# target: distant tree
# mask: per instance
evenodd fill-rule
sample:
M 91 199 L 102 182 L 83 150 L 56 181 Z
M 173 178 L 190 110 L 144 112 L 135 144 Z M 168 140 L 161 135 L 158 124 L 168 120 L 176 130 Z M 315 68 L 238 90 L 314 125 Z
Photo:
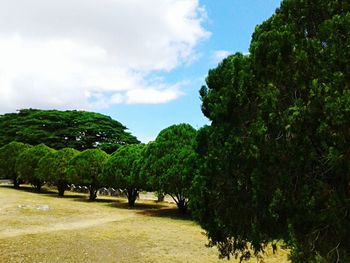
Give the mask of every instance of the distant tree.
M 71 148 L 65 148 L 60 150 L 51 152 L 44 156 L 39 162 L 38 167 L 36 170 L 36 176 L 43 181 L 48 182 L 57 186 L 59 196 L 63 196 L 69 182 L 70 182 L 67 171 L 69 161 L 74 157 L 79 154 L 79 151 Z
M 139 171 L 136 166 L 139 159 L 144 146 L 140 144 L 136 144 L 132 145 L 126 145 L 122 147 L 112 154 L 106 163 L 104 167 L 103 177 L 102 182 L 106 185 L 124 189 L 127 195 L 129 207 L 133 207 L 134 205 L 140 189 L 145 187 L 145 182 L 141 179 L 139 175 Z
M 104 163 L 106 162 L 109 156 L 103 151 L 99 149 L 89 149 L 82 152 L 74 157 L 69 161 L 68 169 L 68 173 L 71 183 L 78 184 L 88 186 L 90 194 L 89 195 L 89 200 L 92 201 L 96 199 L 97 193 L 98 188 L 102 185 L 101 180 Z
M 281 238 L 290 249 L 292 262 L 350 262 L 350 193 L 349 189 L 350 175 L 350 72 L 349 68 L 350 48 L 350 1 L 322 0 L 309 1 L 295 0 L 285 0 L 273 16 L 257 27 L 253 35 L 249 55 L 236 54 L 227 58 L 208 74 L 206 87 L 201 88 L 202 110 L 212 124 L 200 130 L 198 137 L 198 150 L 202 164 L 199 176 L 195 177 L 191 200 L 193 214 L 207 232 L 211 245 L 217 245 L 222 256 L 239 255 L 244 259 L 263 251 L 266 245 Z
M 149 143 L 142 155 L 142 176 L 147 178 L 148 181 L 153 190 L 163 192 L 170 195 L 176 203 L 181 212 L 186 212 L 188 205 L 188 192 L 191 186 L 191 184 L 197 170 L 197 160 L 195 150 L 195 146 L 196 130 L 188 124 L 181 124 L 171 126 L 161 131 L 154 142 Z
M 44 181 L 40 178 L 36 172 L 36 170 L 41 159 L 48 154 L 53 152 L 54 150 L 44 144 L 40 144 L 33 147 L 29 148 L 20 154 L 16 161 L 15 169 L 20 179 L 27 181 L 35 187 L 36 191 L 40 191 Z
M 138 143 L 140 142 L 132 135 L 126 131 L 126 127 L 119 122 L 107 116 L 98 113 L 81 111 L 66 111 L 50 110 L 28 109 L 24 109 L 16 113 L 11 113 L 0 115 L 0 146 L 4 145 L 14 140 L 25 143 L 36 145 L 42 143 L 54 149 L 60 149 L 68 147 L 82 151 L 87 149 L 100 148 L 109 153 L 115 152 L 121 145 Z
M 15 169 L 16 161 L 19 155 L 31 147 L 30 145 L 14 141 L 0 148 L 0 178 L 8 178 L 13 180 L 14 188 L 18 188 L 20 183 L 20 181 L 17 174 Z

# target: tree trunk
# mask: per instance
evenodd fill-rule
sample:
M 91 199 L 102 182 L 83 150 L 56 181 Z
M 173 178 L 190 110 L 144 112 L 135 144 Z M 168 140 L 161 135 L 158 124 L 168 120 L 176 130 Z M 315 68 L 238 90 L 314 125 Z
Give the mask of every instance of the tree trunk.
M 138 195 L 138 190 L 133 188 L 128 188 L 127 191 L 128 205 L 129 207 L 133 207 L 135 206 L 135 202 Z
M 18 189 L 20 184 L 20 179 L 16 178 L 18 177 L 13 177 L 13 182 L 15 190 L 16 189 Z
M 187 210 L 187 203 L 185 199 L 180 199 L 179 201 L 178 199 L 177 206 L 179 210 L 182 214 L 186 214 Z
M 40 192 L 42 187 L 42 183 L 40 182 L 36 182 L 38 183 L 35 183 L 34 187 L 36 192 Z
M 165 197 L 164 193 L 162 192 L 157 191 L 156 193 L 157 197 L 157 202 L 163 202 Z
M 186 198 L 184 198 L 182 194 L 172 194 L 168 193 L 172 198 L 175 202 L 176 203 L 179 210 L 182 214 L 186 214 L 187 210 L 187 206 L 188 204 Z
M 89 193 L 90 193 L 89 195 L 89 199 L 90 201 L 94 201 L 96 199 L 97 195 L 97 189 L 93 186 L 90 185 L 89 188 Z
M 64 182 L 58 182 L 57 186 L 58 192 L 58 196 L 62 197 L 63 195 L 64 197 L 64 193 L 66 189 L 66 185 L 68 185 Z

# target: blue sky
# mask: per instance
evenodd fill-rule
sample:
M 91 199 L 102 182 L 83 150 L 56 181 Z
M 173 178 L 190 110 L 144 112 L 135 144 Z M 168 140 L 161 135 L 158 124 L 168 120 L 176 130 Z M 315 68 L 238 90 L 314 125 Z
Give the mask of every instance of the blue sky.
M 205 78 L 209 69 L 214 68 L 223 57 L 236 52 L 246 53 L 255 27 L 273 14 L 280 4 L 280 0 L 153 0 L 149 1 L 141 0 L 34 0 L 28 1 L 13 0 L 2 2 L 0 12 L 0 113 L 13 112 L 22 108 L 61 109 L 73 109 L 95 111 L 108 115 L 124 124 L 136 136 L 143 142 L 153 141 L 161 130 L 173 124 L 188 123 L 198 129 L 209 121 L 201 114 L 198 90 L 205 82 Z
M 121 104 L 109 109 L 102 110 L 101 113 L 109 115 L 125 124 L 133 133 L 143 141 L 153 140 L 161 130 L 171 125 L 186 122 L 198 129 L 209 122 L 203 115 L 200 109 L 200 101 L 198 92 L 200 87 L 205 84 L 205 78 L 209 69 L 216 67 L 219 57 L 215 57 L 215 52 L 220 51 L 226 51 L 231 54 L 237 52 L 245 53 L 248 51 L 252 33 L 253 33 L 255 26 L 259 24 L 271 16 L 280 4 L 280 0 L 221 0 L 213 1 L 208 0 L 204 1 L 200 1 L 200 5 L 204 6 L 207 14 L 207 18 L 203 24 L 204 28 L 211 32 L 211 36 L 207 39 L 201 42 L 196 49 L 200 57 L 194 62 L 188 65 L 183 65 L 170 72 L 161 74 L 169 82 L 183 81 L 187 82 L 183 90 L 185 94 L 177 99 L 166 104 L 144 105 L 125 105 Z

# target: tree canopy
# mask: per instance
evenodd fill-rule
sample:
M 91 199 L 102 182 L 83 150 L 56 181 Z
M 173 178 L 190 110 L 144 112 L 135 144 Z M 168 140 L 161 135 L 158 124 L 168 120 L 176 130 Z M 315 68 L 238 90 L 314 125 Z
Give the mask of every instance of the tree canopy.
M 33 185 L 38 192 L 41 188 L 44 182 L 38 175 L 36 172 L 36 170 L 41 159 L 46 155 L 54 151 L 53 149 L 43 144 L 40 144 L 33 147 L 29 148 L 20 154 L 16 161 L 15 169 L 20 179 L 27 181 Z
M 66 189 L 67 185 L 70 181 L 67 170 L 68 168 L 69 161 L 80 152 L 76 150 L 71 148 L 64 148 L 57 151 L 53 151 L 44 156 L 39 162 L 38 167 L 36 171 L 37 177 L 46 182 L 57 186 L 59 196 L 63 196 Z
M 128 199 L 129 206 L 132 207 L 134 206 L 136 198 L 138 195 L 140 189 L 145 188 L 145 183 L 139 175 L 139 171 L 136 166 L 141 156 L 141 152 L 145 146 L 141 144 L 136 144 L 132 145 L 126 145 L 122 147 L 112 154 L 104 166 L 103 176 L 102 180 L 104 184 L 110 186 L 125 189 Z
M 16 172 L 15 168 L 17 159 L 20 154 L 31 147 L 30 145 L 14 141 L 0 148 L 0 178 L 9 178 L 13 179 L 13 183 L 15 188 L 19 188 L 20 181 Z
M 197 132 L 193 127 L 188 124 L 180 124 L 178 125 L 173 125 L 161 131 L 154 142 L 149 143 L 142 155 L 141 164 L 142 162 L 142 175 L 147 178 L 150 185 L 153 189 L 170 195 L 174 200 L 181 211 L 185 213 L 188 203 L 188 191 L 191 185 L 194 176 L 197 170 L 197 163 L 195 149 L 195 140 Z
M 291 249 L 292 262 L 338 262 L 350 262 L 350 246 L 348 240 L 350 233 L 350 193 L 349 189 L 350 175 L 350 88 L 350 70 L 349 66 L 350 44 L 350 3 L 346 1 L 317 1 L 285 0 L 273 16 L 255 29 L 251 43 L 249 55 L 236 54 L 227 58 L 215 69 L 208 71 L 207 86 L 201 87 L 202 111 L 211 121 L 211 125 L 201 129 L 198 136 L 198 151 L 203 163 L 200 174 L 194 181 L 193 210 L 196 217 L 207 232 L 211 245 L 217 245 L 223 257 L 240 254 L 244 259 L 250 256 L 249 247 L 256 253 L 261 252 L 268 243 L 282 238 Z
M 16 113 L 11 113 L 0 115 L 0 147 L 12 141 L 17 141 L 34 145 L 42 143 L 54 149 L 60 149 L 68 147 L 80 150 L 84 150 L 94 148 L 99 148 L 109 153 L 114 152 L 116 149 L 125 144 L 140 143 L 135 137 L 126 131 L 126 127 L 119 122 L 107 116 L 98 113 L 82 111 L 66 111 L 50 110 L 28 109 L 24 109 Z
M 74 157 L 69 161 L 68 169 L 68 173 L 71 183 L 88 186 L 90 194 L 89 199 L 92 201 L 96 199 L 97 193 L 98 188 L 102 186 L 101 178 L 104 164 L 110 155 L 99 149 L 89 149 L 80 153 Z

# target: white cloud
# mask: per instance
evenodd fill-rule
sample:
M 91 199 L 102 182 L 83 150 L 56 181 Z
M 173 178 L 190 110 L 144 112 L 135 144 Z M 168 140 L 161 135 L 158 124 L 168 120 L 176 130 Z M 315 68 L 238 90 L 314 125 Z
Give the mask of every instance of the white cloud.
M 153 88 L 143 89 L 133 89 L 128 91 L 127 94 L 127 103 L 130 104 L 141 104 L 139 103 L 148 104 L 152 104 L 165 103 L 173 100 L 184 94 L 177 89 L 173 87 L 166 87 L 168 88 L 163 88 L 157 89 Z
M 58 1 L 36 0 L 26 1 L 20 0 L 0 1 L 0 112 L 29 107 L 48 108 L 100 108 L 119 103 L 163 103 L 173 100 L 182 95 L 180 84 L 168 84 L 163 81 L 149 81 L 150 74 L 160 71 L 170 71 L 182 64 L 190 62 L 196 55 L 195 48 L 198 43 L 210 35 L 202 26 L 202 22 L 205 17 L 205 11 L 196 0 L 74 0 L 62 0 Z
M 226 50 L 218 50 L 213 52 L 212 58 L 214 62 L 214 63 L 218 63 L 222 61 L 225 58 L 232 54 L 232 51 Z

